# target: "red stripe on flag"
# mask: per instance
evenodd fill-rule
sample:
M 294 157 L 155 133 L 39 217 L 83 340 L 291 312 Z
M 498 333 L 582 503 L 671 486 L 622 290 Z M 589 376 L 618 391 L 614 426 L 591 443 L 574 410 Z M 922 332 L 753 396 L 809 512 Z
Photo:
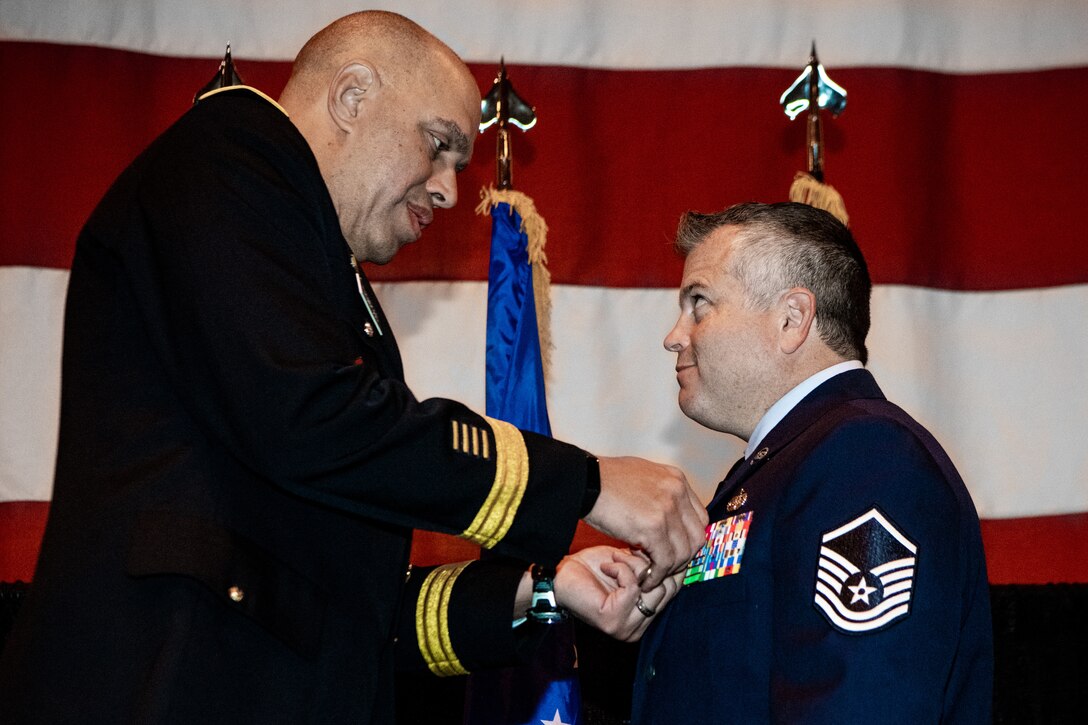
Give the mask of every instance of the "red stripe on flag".
M 966 290 L 1027 288 L 1088 282 L 1088 244 L 1083 226 L 1069 221 L 1082 204 L 1079 165 L 1088 155 L 1088 136 L 1080 127 L 1088 112 L 1088 75 L 1083 68 L 980 75 L 952 75 L 901 69 L 842 69 L 834 77 L 849 90 L 850 105 L 840 118 L 826 122 L 827 178 L 842 194 L 877 281 Z M 538 108 L 539 125 L 514 139 L 514 186 L 531 192 L 549 224 L 550 269 L 557 283 L 629 287 L 672 287 L 682 267 L 668 247 L 678 217 L 685 209 L 714 210 L 739 200 L 781 200 L 804 159 L 804 123 L 787 121 L 776 101 L 796 72 L 782 69 L 728 68 L 677 71 L 614 71 L 559 67 L 522 66 L 509 68 L 518 90 Z M 66 268 L 77 231 L 116 173 L 187 107 L 192 93 L 213 75 L 214 60 L 167 58 L 100 48 L 0 42 L 0 64 L 20 71 L 0 77 L 4 98 L 15 99 L 0 118 L 0 203 L 1 263 Z M 493 180 L 494 138 L 490 132 L 478 141 L 475 163 L 462 175 L 460 207 L 440 215 L 422 243 L 405 249 L 394 264 L 374 271 L 374 279 L 484 279 L 487 261 L 486 220 L 473 216 L 475 191 Z M 243 79 L 275 96 L 287 78 L 288 63 L 247 61 L 242 52 L 234 56 Z M 51 90 L 64 78 L 79 78 L 80 94 L 61 97 Z M 481 88 L 489 87 L 495 68 L 473 66 Z
M 23 581 L 31 581 L 35 568 L 49 510 L 49 501 L 9 501 L 0 503 L 0 581 L 6 582 Z
M 0 75 L 0 91 L 10 100 L 0 118 L 0 264 L 66 268 L 70 265 L 77 233 L 116 176 L 157 136 L 190 107 L 194 93 L 212 78 L 218 63 L 207 59 L 169 58 L 101 48 L 47 44 L 0 42 L 0 67 L 12 70 Z M 288 64 L 246 63 L 245 82 L 265 87 L 283 88 L 289 69 Z
M 1070 515 L 1007 519 L 982 520 L 982 533 L 987 559 L 989 581 L 996 584 L 1039 584 L 1065 582 L 1077 582 L 1088 583 L 1088 513 Z
M 1088 582 L 1088 513 L 1074 515 L 981 521 L 990 582 L 997 584 L 1039 584 L 1055 582 Z M 49 508 L 49 502 L 18 501 L 0 503 L 0 581 L 31 581 Z M 429 532 L 417 532 L 412 549 L 412 561 L 422 566 L 478 558 L 479 548 L 457 537 Z M 623 545 L 580 522 L 571 549 L 575 550 L 599 544 Z

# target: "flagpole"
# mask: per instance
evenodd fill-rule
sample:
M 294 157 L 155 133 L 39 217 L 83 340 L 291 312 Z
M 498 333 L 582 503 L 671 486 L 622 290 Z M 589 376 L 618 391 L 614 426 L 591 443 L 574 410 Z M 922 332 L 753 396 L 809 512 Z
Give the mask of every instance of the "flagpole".
M 509 126 L 513 125 L 526 132 L 536 124 L 535 109 L 518 96 L 509 80 L 504 58 L 502 58 L 497 76 L 491 89 L 481 102 L 481 132 L 493 125 L 497 127 L 496 176 L 496 188 L 504 190 L 513 188 L 512 175 L 513 164 L 509 131 Z
M 845 224 L 849 221 L 841 195 L 832 187 L 825 183 L 824 163 L 825 158 L 821 109 L 829 110 L 835 118 L 846 108 L 846 90 L 831 80 L 817 56 L 815 41 L 813 41 L 808 62 L 800 75 L 780 98 L 780 103 L 791 121 L 807 110 L 806 137 L 807 172 L 798 172 L 790 189 L 789 199 L 829 211 Z
M 492 223 L 488 292 L 486 367 L 486 414 L 528 431 L 551 436 L 544 385 L 550 346 L 550 287 L 544 252 L 547 228 L 529 196 L 513 189 L 511 125 L 525 131 L 536 125 L 536 111 L 513 90 L 503 59 L 493 86 L 481 102 L 480 130 L 496 125 L 496 184 L 482 190 L 478 213 L 491 215 Z M 546 625 L 524 623 L 521 627 L 549 626 L 548 635 L 540 645 L 534 661 L 524 666 L 471 674 L 466 691 L 465 725 L 536 725 L 547 722 L 581 725 L 581 692 L 576 673 L 573 624 L 569 621 Z
M 193 104 L 197 103 L 203 96 L 212 91 L 231 86 L 243 85 L 243 81 L 238 74 L 233 62 L 230 42 L 226 46 L 225 54 L 216 73 L 211 80 L 194 95 Z

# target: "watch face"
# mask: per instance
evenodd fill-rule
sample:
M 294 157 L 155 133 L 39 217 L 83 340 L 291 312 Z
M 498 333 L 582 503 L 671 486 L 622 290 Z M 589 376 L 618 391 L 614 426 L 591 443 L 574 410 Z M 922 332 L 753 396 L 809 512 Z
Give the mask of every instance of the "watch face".
M 555 598 L 554 585 L 555 569 L 551 568 L 535 565 L 532 570 L 533 588 L 530 607 L 525 615 L 531 619 L 540 623 L 550 624 L 565 620 L 567 615 L 566 611 L 558 605 Z

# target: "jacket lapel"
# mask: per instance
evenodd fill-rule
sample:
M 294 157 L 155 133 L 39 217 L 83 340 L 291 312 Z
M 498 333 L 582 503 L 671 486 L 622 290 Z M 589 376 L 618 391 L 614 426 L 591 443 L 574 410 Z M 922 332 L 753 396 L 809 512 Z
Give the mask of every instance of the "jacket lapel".
M 851 400 L 864 399 L 884 399 L 884 396 L 869 370 L 859 369 L 839 374 L 820 385 L 797 404 L 765 437 L 756 451 L 746 459 L 737 462 L 720 484 L 707 508 L 712 509 L 733 494 L 736 489 L 806 430 L 810 429 L 832 410 Z

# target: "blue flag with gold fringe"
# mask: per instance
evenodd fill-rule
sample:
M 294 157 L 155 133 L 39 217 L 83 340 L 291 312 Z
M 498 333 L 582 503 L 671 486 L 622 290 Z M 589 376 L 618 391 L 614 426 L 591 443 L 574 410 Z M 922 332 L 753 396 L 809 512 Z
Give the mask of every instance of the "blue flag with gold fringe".
M 534 287 L 534 268 L 540 265 L 531 263 L 529 236 L 522 228 L 523 220 L 517 208 L 525 203 L 512 205 L 509 199 L 489 204 L 492 223 L 488 293 L 486 343 L 486 415 L 507 421 L 519 428 L 550 436 L 551 432 L 547 410 L 544 383 L 544 364 L 537 312 L 537 297 Z M 517 192 L 491 191 L 492 196 L 513 197 L 514 202 L 529 198 Z
M 544 382 L 550 347 L 550 287 L 544 252 L 547 228 L 528 195 L 508 189 L 498 190 L 485 188 L 477 212 L 493 217 L 489 273 L 486 351 L 486 414 L 529 431 L 551 436 Z M 582 722 L 580 688 L 576 673 L 573 626 L 570 621 L 554 626 L 531 664 L 470 675 L 466 693 L 464 725 L 578 725 Z

